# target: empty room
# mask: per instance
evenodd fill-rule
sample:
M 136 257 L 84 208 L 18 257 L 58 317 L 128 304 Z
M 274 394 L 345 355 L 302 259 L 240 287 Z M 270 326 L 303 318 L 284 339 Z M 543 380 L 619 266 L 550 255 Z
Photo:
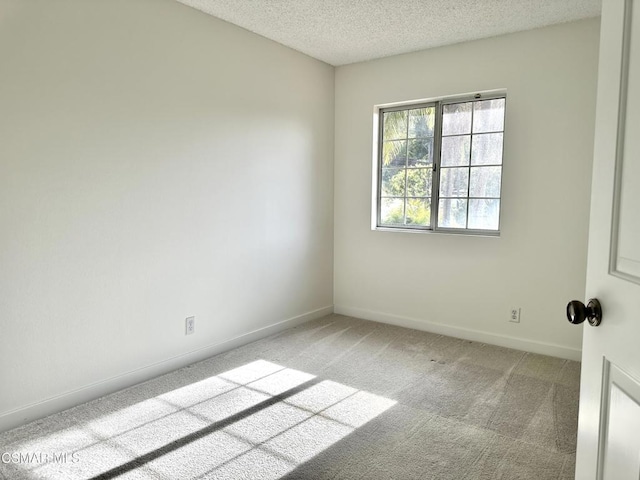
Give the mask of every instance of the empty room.
M 640 137 L 634 134 L 640 119 L 640 12 L 633 0 L 356 0 L 0 0 L 0 480 L 73 479 L 399 479 L 502 480 L 637 479 L 640 474 L 640 321 L 637 310 L 640 293 Z

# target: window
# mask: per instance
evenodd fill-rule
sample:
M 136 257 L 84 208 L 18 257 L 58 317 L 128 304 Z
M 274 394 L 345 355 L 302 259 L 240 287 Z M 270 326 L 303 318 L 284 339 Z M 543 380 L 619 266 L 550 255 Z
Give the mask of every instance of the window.
M 505 103 L 505 95 L 488 97 L 477 95 L 473 98 L 461 99 L 448 99 L 424 103 L 383 108 L 379 112 L 379 124 L 377 172 L 376 228 L 495 234 L 499 233 Z

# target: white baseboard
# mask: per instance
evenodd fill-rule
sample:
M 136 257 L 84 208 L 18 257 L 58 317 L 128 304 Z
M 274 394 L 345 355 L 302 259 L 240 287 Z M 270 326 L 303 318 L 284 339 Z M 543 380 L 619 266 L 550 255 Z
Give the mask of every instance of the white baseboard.
M 333 306 L 327 306 L 298 316 L 287 319 L 222 342 L 210 345 L 136 369 L 126 373 L 93 383 L 65 393 L 0 414 L 0 432 L 2 432 L 100 397 L 123 389 L 205 359 L 215 355 L 261 339 L 284 330 L 333 313 Z
M 335 313 L 388 324 L 469 340 L 489 344 L 525 351 L 577 361 L 581 361 L 581 350 L 551 343 L 546 343 L 466 328 L 458 327 L 380 312 L 353 307 L 335 305 L 333 309 Z

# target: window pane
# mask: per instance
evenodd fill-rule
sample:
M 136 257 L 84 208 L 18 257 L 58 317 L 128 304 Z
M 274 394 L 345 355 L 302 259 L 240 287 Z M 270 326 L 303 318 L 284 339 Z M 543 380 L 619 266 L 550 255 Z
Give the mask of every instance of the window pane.
M 378 204 L 380 225 L 400 227 L 438 227 L 455 229 L 498 230 L 499 226 L 501 184 L 506 103 L 504 98 L 485 99 L 481 98 L 463 100 L 460 98 L 427 104 L 401 106 L 399 110 L 381 112 L 380 163 L 379 167 L 380 178 Z M 431 208 L 437 209 L 438 225 L 430 223 Z M 431 205 L 433 195 L 439 198 L 437 204 Z M 434 176 L 438 183 L 432 184 Z M 433 169 L 437 163 L 439 171 Z
M 434 133 L 435 117 L 435 107 L 428 107 L 409 111 L 409 119 L 408 138 L 417 138 L 432 137 Z
M 500 197 L 501 167 L 471 167 L 470 190 L 469 197 Z
M 504 130 L 504 118 L 505 98 L 497 99 L 474 102 L 473 133 L 485 132 L 495 132 Z
M 409 140 L 408 149 L 408 166 L 423 166 L 432 164 L 433 160 L 433 138 L 423 139 Z
M 468 178 L 469 170 L 466 168 L 445 168 L 441 169 L 440 182 L 440 197 L 468 197 Z
M 443 106 L 443 111 L 442 134 L 447 135 L 466 134 L 471 132 L 472 110 L 473 102 L 469 102 L 465 103 L 449 104 Z
M 471 199 L 469 202 L 469 223 L 468 228 L 474 229 L 491 230 L 498 230 L 499 226 L 499 215 L 500 199 Z
M 381 198 L 381 225 L 400 225 L 404 224 L 404 198 Z
M 388 169 L 383 167 L 382 172 L 382 196 L 390 196 L 401 197 L 405 196 L 405 175 L 406 169 L 392 168 Z
M 394 166 L 398 167 L 406 165 L 407 140 L 401 140 L 399 141 L 394 141 L 384 142 L 383 147 L 383 167 L 392 167 Z
M 383 140 L 390 140 L 406 138 L 407 132 L 407 110 L 400 111 L 386 112 L 383 115 L 384 119 L 383 134 Z
M 406 225 L 415 225 L 426 226 L 430 225 L 430 199 L 406 199 Z
M 495 134 L 487 134 L 473 135 L 472 146 L 471 161 L 472 165 L 492 164 L 497 165 L 502 164 L 503 142 L 503 133 L 497 133 Z
M 466 224 L 467 203 L 467 199 L 440 199 L 438 213 L 438 226 L 446 228 L 465 228 Z
M 406 196 L 413 197 L 431 197 L 432 171 L 430 168 L 421 168 L 419 169 L 407 169 L 407 192 Z
M 444 137 L 442 139 L 442 143 L 441 166 L 455 166 L 468 165 L 469 163 L 471 135 L 464 135 L 466 136 Z

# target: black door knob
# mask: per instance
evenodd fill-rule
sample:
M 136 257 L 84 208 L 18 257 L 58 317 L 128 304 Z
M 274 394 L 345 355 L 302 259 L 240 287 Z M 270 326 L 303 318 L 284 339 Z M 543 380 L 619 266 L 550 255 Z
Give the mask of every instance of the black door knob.
M 580 324 L 587 320 L 591 326 L 596 326 L 600 325 L 602 318 L 602 311 L 600 303 L 597 299 L 590 299 L 586 307 L 581 301 L 575 300 L 568 303 L 567 308 L 567 318 L 570 323 L 575 324 Z

